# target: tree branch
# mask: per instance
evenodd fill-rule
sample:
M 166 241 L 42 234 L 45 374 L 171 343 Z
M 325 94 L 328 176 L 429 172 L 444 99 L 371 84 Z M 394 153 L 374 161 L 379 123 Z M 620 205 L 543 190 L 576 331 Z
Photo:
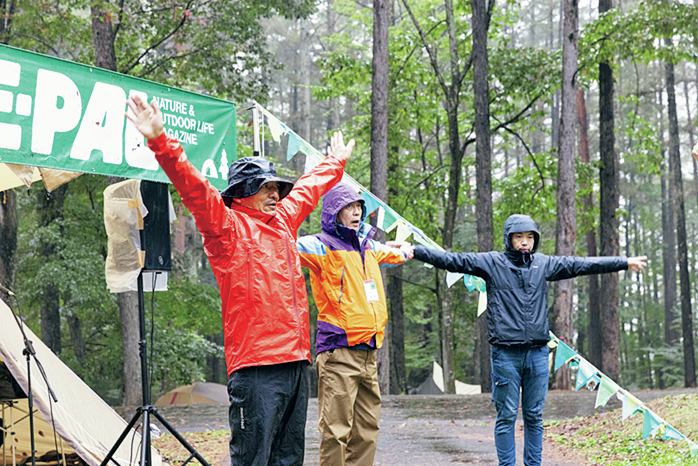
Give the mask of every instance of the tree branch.
M 518 132 L 514 131 L 507 126 L 502 126 L 502 128 L 519 139 L 525 149 L 531 158 L 539 174 L 541 181 L 541 186 L 533 193 L 532 200 L 534 199 L 537 194 L 541 189 L 545 187 L 545 179 L 543 174 L 533 154 L 526 144 L 524 140 L 519 134 Z
M 402 0 L 403 4 L 407 10 L 412 20 L 412 21 L 420 36 L 429 56 L 432 67 L 445 95 L 447 96 L 449 95 L 449 91 L 444 79 L 439 69 L 435 54 L 432 51 L 426 39 L 426 36 L 419 25 L 417 20 L 407 2 L 407 0 Z
M 124 74 L 128 74 L 131 70 L 137 66 L 142 58 L 149 52 L 155 49 L 175 34 L 185 23 L 187 19 L 187 15 L 186 12 L 189 8 L 193 2 L 193 0 L 190 0 L 186 7 L 181 19 L 177 26 L 168 34 L 142 52 L 136 60 L 129 66 L 123 71 Z

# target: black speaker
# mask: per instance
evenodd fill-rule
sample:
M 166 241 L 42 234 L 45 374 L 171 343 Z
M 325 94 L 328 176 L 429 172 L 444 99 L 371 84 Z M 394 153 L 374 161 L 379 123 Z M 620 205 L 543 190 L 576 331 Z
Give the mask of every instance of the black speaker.
M 141 233 L 141 247 L 145 254 L 143 271 L 171 271 L 171 243 L 169 214 L 168 191 L 167 184 L 145 180 L 141 182 L 140 189 L 143 201 L 149 213 L 144 217 L 144 227 Z

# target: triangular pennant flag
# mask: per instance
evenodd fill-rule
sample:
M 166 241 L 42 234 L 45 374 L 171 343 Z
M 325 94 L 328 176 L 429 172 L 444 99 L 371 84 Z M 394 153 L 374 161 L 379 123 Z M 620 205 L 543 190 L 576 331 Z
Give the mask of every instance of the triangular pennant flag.
M 374 196 L 367 192 L 363 190 L 360 194 L 363 199 L 364 199 L 366 210 L 367 215 L 372 213 L 378 209 L 382 205 Z
M 270 114 L 265 113 L 273 140 L 277 142 L 281 142 L 281 135 L 285 133 L 285 126 L 275 117 Z
M 480 277 L 472 277 L 472 279 L 471 280 L 476 289 L 482 293 L 486 292 L 487 291 L 486 287 L 486 283 L 485 280 Z
M 457 273 L 447 272 L 446 277 L 446 281 L 447 285 L 449 288 L 454 284 L 460 280 L 462 278 L 463 274 Z
M 562 341 L 560 341 L 556 353 L 554 370 L 556 371 L 563 365 L 578 354 Z
M 698 456 L 698 444 L 695 443 L 689 440 L 688 441 L 690 454 L 693 458 L 693 456 Z
M 676 429 L 669 425 L 666 425 L 665 431 L 663 437 L 665 439 L 681 440 L 685 439 L 685 436 L 676 430 Z
M 487 310 L 487 293 L 485 292 L 481 292 L 479 293 L 478 306 L 478 317 Z
M 623 421 L 637 412 L 643 409 L 643 403 L 638 399 L 632 395 L 626 392 L 622 400 L 622 419 Z
M 309 172 L 322 161 L 322 158 L 314 155 L 308 155 L 306 156 L 304 169 L 304 173 L 308 173 Z
M 464 274 L 463 277 L 463 281 L 469 292 L 473 291 L 475 288 L 475 284 L 474 286 L 472 278 L 469 274 Z
M 412 233 L 411 232 L 407 226 L 405 225 L 404 221 L 400 221 L 397 226 L 396 237 L 396 241 L 399 242 L 403 242 L 407 240 Z
M 644 415 L 642 435 L 643 439 L 647 439 L 650 435 L 654 435 L 661 425 L 663 421 L 655 414 L 649 409 L 646 409 Z
M 586 388 L 591 391 L 593 391 L 599 386 L 600 382 L 600 377 L 596 374 L 589 378 L 585 384 Z
M 383 221 L 385 216 L 385 210 L 383 205 L 382 204 L 378 207 L 377 211 L 376 216 L 377 214 L 376 225 L 380 228 L 382 228 Z
M 383 217 L 382 222 L 377 224 L 381 229 L 387 232 L 391 231 L 392 228 L 401 217 L 391 208 L 385 204 L 384 209 L 385 213 Z
M 306 155 L 321 156 L 320 152 L 307 142 L 305 140 L 301 140 L 301 146 L 299 150 Z
M 579 369 L 577 373 L 577 377 L 576 390 L 578 390 L 587 384 L 591 380 L 593 381 L 598 380 L 598 376 L 595 380 L 591 378 L 597 374 L 598 370 L 586 360 L 580 357 L 579 362 Z
M 295 133 L 289 132 L 288 144 L 287 149 L 287 161 L 292 159 L 296 155 L 300 149 L 302 144 L 301 140 Z
M 596 401 L 595 408 L 606 405 L 608 401 L 620 388 L 614 381 L 607 377 L 603 374 L 601 374 L 601 380 L 598 391 Z

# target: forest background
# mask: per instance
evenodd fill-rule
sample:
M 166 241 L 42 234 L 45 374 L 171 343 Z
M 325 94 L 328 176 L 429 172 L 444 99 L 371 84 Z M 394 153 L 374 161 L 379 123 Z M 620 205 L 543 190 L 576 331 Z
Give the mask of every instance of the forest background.
M 698 237 L 698 168 L 689 153 L 696 142 L 698 103 L 698 2 L 614 0 L 463 1 L 443 0 L 174 0 L 157 3 L 138 0 L 0 0 L 0 42 L 238 102 L 238 157 L 253 154 L 250 102 L 254 99 L 321 151 L 334 130 L 358 141 L 346 171 L 448 251 L 500 251 L 503 220 L 512 213 L 531 214 L 541 230 L 540 253 L 585 255 L 648 255 L 645 271 L 571 280 L 549 286 L 551 329 L 601 370 L 628 389 L 695 386 L 695 308 Z M 119 179 L 84 175 L 48 194 L 42 185 L 0 193 L 0 282 L 16 291 L 25 321 L 78 375 L 111 404 L 141 404 L 136 293 L 109 294 L 104 277 L 107 242 L 103 221 L 103 189 Z M 477 317 L 477 294 L 459 283 L 448 289 L 444 274 L 414 261 L 386 273 L 390 316 L 387 342 L 380 354 L 380 380 L 383 393 L 408 393 L 429 377 L 433 360 L 444 366 L 446 392 L 453 393 L 455 379 L 490 389 L 489 348 L 483 316 Z M 175 266 L 167 292 L 157 292 L 147 328 L 152 331 L 151 384 L 154 398 L 175 386 L 201 380 L 225 383 L 220 306 L 217 287 L 192 218 L 172 190 L 178 217 L 172 232 Z M 274 160 L 282 176 L 297 179 L 305 167 L 302 153 L 286 162 L 286 140 L 276 144 L 267 129 L 263 143 L 265 155 Z M 564 369 L 551 376 L 551 387 L 569 389 L 569 374 Z M 319 208 L 308 219 L 299 234 L 319 232 Z M 317 312 L 311 300 L 312 339 Z

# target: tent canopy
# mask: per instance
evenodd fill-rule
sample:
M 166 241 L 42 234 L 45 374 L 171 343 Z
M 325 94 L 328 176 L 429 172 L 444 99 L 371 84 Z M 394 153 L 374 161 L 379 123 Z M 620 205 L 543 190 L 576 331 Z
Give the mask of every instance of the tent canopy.
M 55 426 L 59 451 L 63 443 L 66 456 L 72 448 L 89 466 L 99 466 L 128 424 L 74 373 L 25 325 L 24 330 L 28 338 L 33 344 L 38 359 L 42 364 L 58 402 L 49 404 L 49 394 L 43 378 L 34 360 L 30 362 L 34 408 L 41 415 L 34 417 L 35 442 L 37 449 L 37 457 L 55 449 L 52 426 Z M 0 357 L 23 392 L 28 393 L 27 364 L 22 352 L 24 345 L 22 335 L 8 306 L 0 299 Z M 30 452 L 29 441 L 30 436 L 27 404 L 27 400 L 6 400 L 3 404 L 5 408 L 2 417 L 3 430 L 7 429 L 4 439 L 7 446 L 15 443 L 17 447 L 26 442 L 26 447 L 16 449 L 20 458 L 27 458 Z M 114 454 L 114 459 L 122 466 L 138 466 L 140 458 L 139 451 L 142 439 L 136 431 L 131 430 Z M 161 455 L 151 446 L 152 466 L 161 466 Z M 14 422 L 15 440 L 9 435 L 11 421 Z M 13 464 L 10 455 L 6 464 Z
M 168 392 L 162 396 L 156 401 L 155 406 L 182 405 L 205 403 L 229 403 L 227 388 L 224 384 L 201 382 L 197 383 L 178 387 Z

